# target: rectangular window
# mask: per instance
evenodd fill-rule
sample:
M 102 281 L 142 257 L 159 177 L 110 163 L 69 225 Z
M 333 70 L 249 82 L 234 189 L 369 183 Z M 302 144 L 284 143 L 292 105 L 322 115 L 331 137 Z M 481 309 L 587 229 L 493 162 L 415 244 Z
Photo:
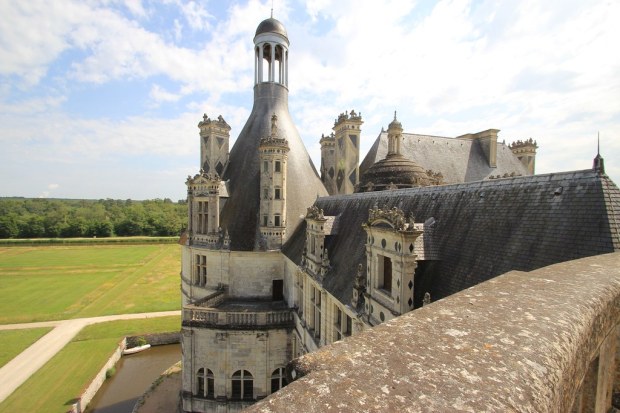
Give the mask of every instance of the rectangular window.
M 196 263 L 195 270 L 195 275 L 193 278 L 195 285 L 205 285 L 207 278 L 207 271 L 206 256 L 202 255 L 195 255 L 195 262 Z
M 267 161 L 263 161 L 263 172 L 268 172 L 268 163 Z
M 387 291 L 391 293 L 392 287 L 392 262 L 390 258 L 386 257 L 384 257 L 384 275 L 383 282 L 384 280 L 383 288 Z
M 281 172 L 281 162 L 279 161 L 275 161 L 274 168 L 276 173 L 277 172 Z
M 263 191 L 263 199 L 267 200 L 268 198 L 269 200 L 269 190 L 268 188 L 264 188 Z
M 281 189 L 279 188 L 275 188 L 275 194 L 274 199 L 281 199 Z
M 278 227 L 281 225 L 280 218 L 281 218 L 280 215 L 276 214 L 274 217 L 274 224 L 277 228 Z
M 268 217 L 267 215 L 263 215 L 263 226 L 268 226 Z

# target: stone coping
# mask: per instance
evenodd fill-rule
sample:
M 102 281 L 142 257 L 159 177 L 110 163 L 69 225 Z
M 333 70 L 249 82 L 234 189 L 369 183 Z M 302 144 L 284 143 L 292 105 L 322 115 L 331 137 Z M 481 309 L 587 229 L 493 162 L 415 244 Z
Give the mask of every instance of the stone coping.
M 612 253 L 557 264 L 527 273 L 513 271 L 438 301 L 400 317 L 292 361 L 287 368 L 290 378 L 297 379 L 280 391 L 249 408 L 247 412 L 337 412 L 378 411 L 428 412 L 435 411 L 499 412 L 568 412 L 580 392 L 588 370 L 602 356 L 603 343 L 614 341 L 620 320 L 620 253 Z

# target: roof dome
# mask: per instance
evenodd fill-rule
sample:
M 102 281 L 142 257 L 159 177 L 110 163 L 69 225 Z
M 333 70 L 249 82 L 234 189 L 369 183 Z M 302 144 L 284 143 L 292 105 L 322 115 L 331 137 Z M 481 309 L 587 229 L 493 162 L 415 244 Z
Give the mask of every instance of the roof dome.
M 285 28 L 283 24 L 278 20 L 271 17 L 261 22 L 258 26 L 256 31 L 255 36 L 265 33 L 277 33 L 287 38 L 287 33 Z
M 388 189 L 398 189 L 432 185 L 428 175 L 421 166 L 399 154 L 393 154 L 377 162 L 372 166 L 361 176 L 357 192 L 374 191 L 380 191 Z

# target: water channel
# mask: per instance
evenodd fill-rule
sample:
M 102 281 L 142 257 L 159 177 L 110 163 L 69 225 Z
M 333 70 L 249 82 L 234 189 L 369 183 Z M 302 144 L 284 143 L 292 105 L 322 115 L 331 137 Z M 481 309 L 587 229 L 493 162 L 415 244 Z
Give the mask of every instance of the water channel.
M 106 380 L 89 405 L 86 413 L 131 413 L 137 400 L 165 370 L 181 359 L 181 348 L 179 344 L 152 347 L 142 352 L 122 357 L 116 364 L 116 373 L 110 379 Z

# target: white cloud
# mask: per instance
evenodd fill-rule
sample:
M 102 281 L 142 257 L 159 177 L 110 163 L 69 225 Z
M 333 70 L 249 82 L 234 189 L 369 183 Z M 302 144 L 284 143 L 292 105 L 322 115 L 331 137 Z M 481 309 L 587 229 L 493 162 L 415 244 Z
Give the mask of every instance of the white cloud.
M 617 2 L 564 0 L 510 2 L 454 0 L 430 2 L 388 0 L 380 4 L 370 0 L 275 1 L 275 17 L 285 23 L 290 37 L 290 111 L 318 168 L 320 161 L 319 139 L 322 133 L 330 133 L 334 118 L 344 110 L 354 109 L 363 113 L 362 158 L 395 109 L 406 131 L 451 136 L 492 128 L 501 129 L 500 139 L 512 140 L 532 137 L 539 141 L 538 172 L 590 168 L 595 148 L 596 131 L 600 130 L 608 171 L 620 179 L 619 159 L 620 55 L 611 49 L 620 37 L 620 6 Z M 170 0 L 162 9 L 158 3 L 111 0 L 100 2 L 59 1 L 0 2 L 0 74 L 0 140 L 5 156 L 23 157 L 36 169 L 39 162 L 82 166 L 83 161 L 108 163 L 119 157 L 194 159 L 188 166 L 166 167 L 172 174 L 198 165 L 197 127 L 201 114 L 222 115 L 232 127 L 232 140 L 239 134 L 250 112 L 253 77 L 252 40 L 257 24 L 269 16 L 270 0 L 225 3 Z M 94 118 L 63 111 L 76 87 L 88 90 L 132 83 L 133 79 L 151 85 L 139 100 L 157 105 L 145 105 L 143 114 L 112 119 Z M 165 117 L 148 113 L 158 107 L 173 107 Z M 18 79 L 25 97 L 16 97 L 13 79 Z M 157 32 L 155 20 L 169 23 L 165 33 Z M 172 6 L 179 13 L 167 16 L 157 13 Z M 72 186 L 54 179 L 65 191 Z M 54 80 L 45 75 L 55 66 Z M 193 102 L 177 110 L 185 100 Z

